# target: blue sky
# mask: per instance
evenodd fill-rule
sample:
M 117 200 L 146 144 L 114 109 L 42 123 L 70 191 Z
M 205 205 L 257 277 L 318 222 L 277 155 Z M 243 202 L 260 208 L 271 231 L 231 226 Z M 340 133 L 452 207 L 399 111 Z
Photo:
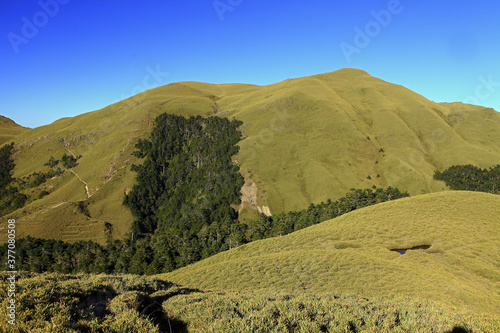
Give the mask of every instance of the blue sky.
M 36 1 L 3 0 L 0 5 L 0 113 L 25 126 L 34 127 L 50 123 L 58 119 L 96 110 L 146 89 L 174 82 L 190 80 L 214 83 L 239 83 L 268 84 L 291 78 L 328 72 L 347 67 L 360 68 L 379 78 L 405 86 L 436 102 L 462 101 L 500 109 L 500 0 L 474 1 L 399 0 L 347 1 L 319 0 L 315 1 L 279 0 L 150 0 L 141 2 L 129 0 L 44 0 Z

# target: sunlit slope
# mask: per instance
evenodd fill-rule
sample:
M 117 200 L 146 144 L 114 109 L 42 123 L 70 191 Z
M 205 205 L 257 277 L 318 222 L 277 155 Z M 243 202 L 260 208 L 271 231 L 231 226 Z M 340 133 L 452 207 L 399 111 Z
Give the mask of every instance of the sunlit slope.
M 247 105 L 236 115 L 248 125 L 244 132 L 249 136 L 241 145 L 240 159 L 244 171 L 249 170 L 262 191 L 263 199 L 273 213 L 278 211 L 304 208 L 311 202 L 340 197 L 350 188 L 363 188 L 373 186 L 396 186 L 413 194 L 418 194 L 443 190 L 443 184 L 432 179 L 434 171 L 455 164 L 471 163 L 485 167 L 497 164 L 500 160 L 500 114 L 491 109 L 459 104 L 437 104 L 403 87 L 388 83 L 356 70 L 343 70 L 332 73 L 287 81 L 265 88 L 276 93 L 254 94 L 239 104 Z M 234 97 L 226 101 L 234 103 Z
M 21 126 L 15 123 L 15 122 L 8 118 L 1 116 L 0 117 L 0 145 L 3 145 L 4 143 L 8 143 L 8 141 L 26 131 L 30 129 Z
M 205 290 L 225 290 L 244 291 L 267 290 L 290 292 L 357 294 L 366 297 L 384 296 L 395 297 L 414 297 L 446 303 L 450 305 L 499 314 L 500 302 L 500 196 L 474 192 L 440 192 L 388 202 L 362 209 L 288 235 L 254 242 L 220 254 L 164 275 L 169 280 Z M 390 249 L 426 248 L 430 245 L 428 249 L 407 250 L 404 255 Z
M 31 191 L 34 198 L 44 189 L 51 193 L 12 215 L 19 220 L 18 235 L 40 235 L 40 229 L 60 230 L 62 221 L 69 227 L 63 227 L 64 233 L 47 231 L 53 238 L 67 240 L 90 239 L 104 242 L 104 223 L 113 224 L 113 238 L 121 238 L 128 230 L 132 217 L 127 209 L 121 205 L 124 193 L 133 186 L 135 174 L 130 171 L 130 164 L 139 162 L 131 154 L 138 139 L 147 136 L 157 115 L 164 112 L 187 116 L 192 115 L 234 117 L 244 122 L 240 153 L 235 157 L 247 181 L 245 200 L 243 216 L 253 209 L 269 208 L 271 213 L 305 208 L 311 203 L 341 197 L 351 188 L 396 186 L 413 194 L 445 190 L 444 183 L 432 180 L 433 171 L 455 164 L 471 163 L 485 168 L 500 162 L 500 114 L 490 109 L 462 104 L 437 104 L 403 87 L 377 79 L 360 70 L 346 69 L 335 72 L 290 80 L 265 86 L 241 84 L 211 84 L 195 82 L 174 83 L 147 91 L 102 109 L 72 118 L 64 118 L 49 125 L 30 130 L 16 137 L 16 177 L 26 176 L 36 171 L 47 171 L 45 164 L 51 156 L 59 159 L 64 152 L 82 156 L 74 170 Z M 83 199 L 88 205 L 89 217 L 72 208 L 72 204 Z

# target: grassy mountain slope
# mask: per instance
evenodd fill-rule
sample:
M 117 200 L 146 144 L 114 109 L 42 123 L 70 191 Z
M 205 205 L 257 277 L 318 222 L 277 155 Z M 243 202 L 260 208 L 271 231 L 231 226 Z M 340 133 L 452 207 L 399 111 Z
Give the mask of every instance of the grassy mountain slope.
M 8 142 L 8 141 L 24 132 L 29 130 L 29 129 L 21 126 L 15 123 L 15 122 L 8 118 L 1 116 L 0 117 L 0 145 L 4 145 L 3 144 Z
M 244 140 L 240 142 L 241 149 L 236 158 L 247 181 L 243 188 L 244 204 L 241 208 L 243 217 L 254 214 L 252 208 L 269 213 L 301 209 L 329 198 L 339 198 L 351 188 L 396 186 L 413 194 L 445 190 L 445 185 L 432 179 L 433 171 L 455 164 L 471 163 L 485 168 L 500 162 L 500 114 L 490 109 L 457 103 L 437 104 L 403 87 L 377 79 L 360 70 L 346 69 L 336 72 L 289 80 L 265 86 L 241 84 L 211 84 L 195 82 L 175 83 L 149 90 L 100 110 L 74 117 L 61 119 L 52 124 L 27 131 L 16 137 L 16 177 L 26 176 L 36 171 L 49 170 L 44 164 L 51 157 L 59 158 L 65 153 L 82 156 L 77 167 L 29 192 L 34 199 L 43 190 L 51 193 L 11 215 L 19 220 L 18 235 L 40 236 L 66 240 L 90 239 L 105 242 L 104 223 L 111 223 L 113 238 L 120 238 L 128 231 L 132 218 L 127 209 L 121 205 L 124 193 L 133 186 L 135 174 L 130 170 L 130 164 L 139 162 L 131 154 L 138 138 L 147 136 L 154 118 L 162 112 L 184 115 L 216 115 L 236 118 L 243 121 Z M 76 201 L 86 201 L 90 218 L 74 207 Z
M 317 294 L 322 293 L 356 294 L 365 297 L 406 297 L 430 300 L 479 312 L 500 315 L 500 268 L 499 264 L 500 238 L 498 233 L 500 197 L 484 193 L 470 192 L 440 192 L 392 201 L 361 209 L 331 220 L 288 235 L 254 242 L 220 254 L 162 276 L 170 281 L 205 290 L 300 292 Z M 404 255 L 390 249 L 407 250 Z
M 267 205 L 274 211 L 296 209 L 329 197 L 337 198 L 350 187 L 365 188 L 375 184 L 382 187 L 392 185 L 416 194 L 443 190 L 442 184 L 431 179 L 434 171 L 453 164 L 468 163 L 491 166 L 499 160 L 500 119 L 500 114 L 490 110 L 457 104 L 436 104 L 402 87 L 390 84 L 358 71 L 344 70 L 338 72 L 281 83 L 280 92 L 284 97 L 272 96 L 278 103 L 262 103 L 257 110 L 248 108 L 240 116 L 244 122 L 249 124 L 248 139 L 242 143 L 241 164 L 257 175 L 256 179 L 260 188 L 267 191 Z M 485 125 L 485 133 L 476 127 L 480 123 Z

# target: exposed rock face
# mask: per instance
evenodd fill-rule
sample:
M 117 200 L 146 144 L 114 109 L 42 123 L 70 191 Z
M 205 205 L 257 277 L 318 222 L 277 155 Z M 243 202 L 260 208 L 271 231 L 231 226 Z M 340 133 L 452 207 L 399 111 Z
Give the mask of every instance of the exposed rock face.
M 240 210 L 242 209 L 244 204 L 248 205 L 250 207 L 255 210 L 259 213 L 264 213 L 267 217 L 272 215 L 269 207 L 265 206 L 259 206 L 257 203 L 257 199 L 258 187 L 256 183 L 250 179 L 247 179 L 244 185 L 242 186 L 241 191 L 242 196 L 241 201 Z

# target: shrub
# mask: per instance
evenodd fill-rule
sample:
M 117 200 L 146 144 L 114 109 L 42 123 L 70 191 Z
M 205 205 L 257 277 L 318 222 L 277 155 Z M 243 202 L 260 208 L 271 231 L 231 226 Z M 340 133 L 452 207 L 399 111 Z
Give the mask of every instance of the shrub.
M 50 194 L 49 192 L 44 190 L 45 191 L 40 192 L 39 196 L 38 194 L 38 199 L 40 199 L 44 197 L 49 194 Z

